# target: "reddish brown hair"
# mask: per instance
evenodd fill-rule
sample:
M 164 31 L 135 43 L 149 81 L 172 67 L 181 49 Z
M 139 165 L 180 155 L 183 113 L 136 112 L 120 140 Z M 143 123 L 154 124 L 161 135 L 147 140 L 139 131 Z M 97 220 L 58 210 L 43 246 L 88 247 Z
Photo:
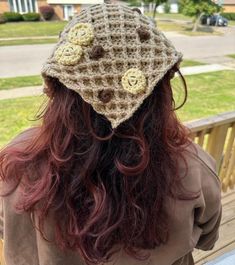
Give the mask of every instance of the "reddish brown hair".
M 184 159 L 183 153 L 186 145 L 189 143 L 187 131 L 178 120 L 174 112 L 175 106 L 170 81 L 173 72 L 177 71 L 176 65 L 156 86 L 153 92 L 131 118 L 116 129 L 112 130 L 109 122 L 103 116 L 96 113 L 89 104 L 83 101 L 79 95 L 63 86 L 58 80 L 49 77 L 47 83 L 48 87 L 47 92 L 51 98 L 42 114 L 38 118 L 42 119 L 42 124 L 23 145 L 10 145 L 3 150 L 0 155 L 0 175 L 3 180 L 14 180 L 15 188 L 21 183 L 24 187 L 21 201 L 17 206 L 18 211 L 37 212 L 39 220 L 39 229 L 45 238 L 43 226 L 49 213 L 53 216 L 55 223 L 55 241 L 61 248 L 74 250 L 79 252 L 87 263 L 97 264 L 106 261 L 110 258 L 114 246 L 121 245 L 127 253 L 138 258 L 138 249 L 152 249 L 167 241 L 168 233 L 168 221 L 163 205 L 164 201 L 167 196 L 177 197 L 180 190 L 182 199 L 190 198 L 184 195 L 181 180 L 183 175 L 179 171 L 179 159 Z

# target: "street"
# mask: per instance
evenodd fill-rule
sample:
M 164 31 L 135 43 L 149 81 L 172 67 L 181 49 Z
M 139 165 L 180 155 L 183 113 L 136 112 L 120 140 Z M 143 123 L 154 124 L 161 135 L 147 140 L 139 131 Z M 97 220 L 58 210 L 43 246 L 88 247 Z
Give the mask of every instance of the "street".
M 165 34 L 172 42 L 179 51 L 181 51 L 186 59 L 191 59 L 204 61 L 210 63 L 220 63 L 212 58 L 214 57 L 217 58 L 226 55 L 235 53 L 235 27 L 232 27 L 225 31 L 225 35 L 213 36 L 206 35 L 204 36 L 188 36 L 175 33 L 171 32 Z M 211 57 L 212 61 L 209 61 Z
M 221 36 L 199 36 L 193 37 L 179 34 L 175 32 L 166 32 L 165 35 L 169 38 L 179 51 L 183 53 L 185 59 L 193 59 L 208 63 L 223 63 L 230 60 L 229 58 L 225 58 L 224 56 L 230 54 L 235 54 L 235 27 L 231 27 L 225 30 L 225 35 Z M 38 75 L 43 63 L 49 55 L 54 45 L 55 44 L 45 44 L 41 45 L 29 45 L 0 47 L 0 78 L 7 77 Z

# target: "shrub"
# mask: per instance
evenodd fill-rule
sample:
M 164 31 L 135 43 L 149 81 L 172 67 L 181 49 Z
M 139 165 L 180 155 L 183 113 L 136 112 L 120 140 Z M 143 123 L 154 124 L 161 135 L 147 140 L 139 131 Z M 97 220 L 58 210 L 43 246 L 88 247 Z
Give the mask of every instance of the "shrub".
M 23 14 L 23 17 L 24 21 L 39 21 L 40 19 L 40 14 L 38 13 L 33 12 L 29 13 Z
M 141 1 L 139 0 L 128 0 L 128 5 L 131 7 L 135 7 L 139 8 L 141 4 Z M 107 2 L 108 4 L 108 1 Z
M 55 12 L 54 13 L 54 8 L 52 6 L 46 5 L 48 6 L 41 6 L 39 9 L 42 16 L 45 20 L 50 20 L 53 16 Z
M 22 15 L 20 13 L 12 12 L 4 12 L 3 15 L 6 21 L 9 22 L 15 22 L 22 21 L 23 19 Z
M 235 13 L 221 13 L 221 15 L 229 20 L 235 20 Z
M 2 15 L 4 14 L 0 14 L 0 24 L 2 24 L 6 22 L 6 20 L 4 16 Z
M 164 5 L 164 12 L 166 13 L 170 13 L 171 9 L 171 4 L 170 6 L 169 2 L 166 2 Z

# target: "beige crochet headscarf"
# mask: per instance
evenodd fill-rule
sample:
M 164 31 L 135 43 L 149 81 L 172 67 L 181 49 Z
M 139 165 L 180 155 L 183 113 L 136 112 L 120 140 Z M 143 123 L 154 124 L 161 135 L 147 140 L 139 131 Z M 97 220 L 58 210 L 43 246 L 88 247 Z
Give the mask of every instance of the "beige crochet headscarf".
M 98 113 L 102 114 L 111 122 L 112 128 L 115 128 L 124 121 L 131 117 L 136 110 L 140 107 L 145 98 L 149 96 L 157 83 L 166 73 L 170 69 L 178 62 L 182 59 L 182 54 L 176 51 L 174 47 L 171 43 L 153 24 L 149 19 L 135 10 L 125 6 L 110 4 L 103 4 L 89 7 L 71 20 L 62 33 L 59 41 L 55 47 L 52 54 L 43 66 L 42 73 L 43 77 L 55 77 L 68 88 L 75 91 L 87 102 L 92 105 L 93 109 Z

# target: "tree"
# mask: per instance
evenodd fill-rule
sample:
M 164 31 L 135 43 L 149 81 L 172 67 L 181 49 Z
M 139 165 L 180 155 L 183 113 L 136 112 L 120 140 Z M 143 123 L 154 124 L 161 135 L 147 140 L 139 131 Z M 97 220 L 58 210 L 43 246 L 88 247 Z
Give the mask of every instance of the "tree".
M 195 31 L 198 29 L 198 25 L 200 21 L 201 16 L 205 14 L 206 15 L 212 15 L 212 14 L 220 11 L 221 10 L 221 6 L 218 5 L 214 2 L 210 0 L 181 0 L 179 1 L 180 7 L 180 9 L 183 14 L 189 16 L 194 17 L 194 22 L 193 31 Z
M 164 3 L 168 2 L 168 0 L 144 0 L 142 1 L 146 4 L 150 4 L 153 3 L 154 5 L 153 14 L 153 18 L 155 19 L 157 7 Z

